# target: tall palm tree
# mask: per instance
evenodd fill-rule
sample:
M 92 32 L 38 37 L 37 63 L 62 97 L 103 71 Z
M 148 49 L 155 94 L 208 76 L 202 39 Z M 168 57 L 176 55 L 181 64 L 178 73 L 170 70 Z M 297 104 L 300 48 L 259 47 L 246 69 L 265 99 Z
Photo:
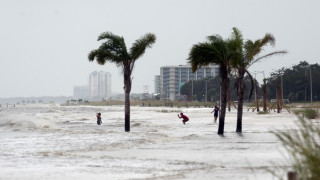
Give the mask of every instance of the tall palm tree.
M 230 47 L 229 40 L 224 40 L 220 35 L 216 35 L 212 36 L 208 36 L 206 42 L 195 44 L 190 51 L 188 60 L 192 67 L 192 71 L 194 72 L 202 66 L 206 66 L 210 64 L 219 64 L 220 83 L 222 89 L 221 90 L 221 109 L 219 119 L 219 123 L 218 134 L 221 135 L 224 133 L 224 124 L 226 111 L 227 101 L 227 91 L 229 88 L 229 78 L 230 60 L 234 55 L 233 51 L 231 51 Z
M 242 34 L 237 28 L 233 28 L 232 40 L 235 41 L 235 48 L 240 56 L 238 56 L 232 60 L 232 64 L 237 70 L 237 78 L 236 82 L 238 98 L 238 102 L 237 121 L 237 125 L 236 132 L 242 132 L 242 126 L 243 104 L 244 87 L 243 80 L 244 76 L 247 72 L 251 80 L 252 87 L 250 93 L 249 98 L 250 100 L 253 90 L 253 79 L 251 75 L 248 70 L 253 64 L 261 60 L 269 57 L 275 55 L 279 55 L 287 53 L 286 51 L 275 51 L 259 57 L 257 57 L 263 50 L 263 48 L 269 44 L 274 47 L 275 43 L 275 39 L 272 35 L 268 33 L 262 38 L 255 41 L 247 40 L 244 44 L 243 41 Z
M 156 40 L 156 35 L 149 33 L 136 40 L 128 52 L 124 39 L 125 38 L 115 35 L 110 32 L 104 32 L 98 37 L 98 41 L 103 40 L 107 41 L 103 42 L 99 48 L 91 51 L 88 56 L 89 61 L 93 61 L 96 60 L 98 64 L 103 65 L 107 62 L 111 62 L 116 64 L 117 66 L 122 68 L 123 75 L 124 79 L 125 103 L 125 131 L 128 132 L 130 131 L 130 94 L 131 90 L 132 80 L 131 76 L 133 71 L 136 60 L 142 56 L 145 52 L 146 48 L 151 48 L 153 44 L 154 44 Z

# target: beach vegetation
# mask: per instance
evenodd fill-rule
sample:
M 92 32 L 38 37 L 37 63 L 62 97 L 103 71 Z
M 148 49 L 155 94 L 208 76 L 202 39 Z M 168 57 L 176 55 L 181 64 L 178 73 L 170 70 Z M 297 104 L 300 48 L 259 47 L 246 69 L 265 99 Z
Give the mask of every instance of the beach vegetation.
M 293 114 L 299 115 L 308 119 L 315 119 L 319 117 L 319 109 L 309 108 L 304 108 L 302 109 L 297 109 L 293 111 L 295 113 Z
M 298 179 L 303 180 L 319 180 L 320 178 L 320 133 L 320 126 L 312 121 L 306 119 L 300 116 L 297 123 L 298 129 L 294 129 L 287 131 L 279 131 L 275 133 L 276 136 L 280 141 L 288 153 L 289 157 L 289 166 L 291 168 L 298 174 Z M 277 170 L 268 170 L 273 174 L 281 177 L 282 175 L 277 174 Z M 284 167 L 288 167 L 288 166 L 281 166 Z

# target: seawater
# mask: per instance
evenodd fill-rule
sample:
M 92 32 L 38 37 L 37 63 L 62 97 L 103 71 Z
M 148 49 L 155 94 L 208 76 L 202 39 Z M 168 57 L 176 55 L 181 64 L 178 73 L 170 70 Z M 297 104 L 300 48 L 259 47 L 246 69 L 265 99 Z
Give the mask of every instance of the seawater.
M 279 151 L 280 144 L 270 130 L 281 125 L 294 126 L 292 114 L 271 114 L 266 116 L 244 111 L 243 125 L 244 133 L 240 136 L 234 132 L 236 125 L 236 110 L 226 114 L 225 136 L 216 135 L 218 124 L 213 123 L 212 109 L 206 108 L 195 108 L 181 109 L 145 107 L 131 107 L 131 132 L 124 132 L 124 106 L 111 106 L 103 107 L 81 106 L 36 105 L 19 105 L 15 107 L 0 107 L 0 179 L 151 179 L 260 179 L 270 178 L 269 174 L 262 171 L 261 167 L 272 166 L 271 159 L 278 162 L 284 159 Z M 183 112 L 191 119 L 184 126 L 177 116 L 179 111 Z M 102 126 L 97 126 L 95 117 L 98 112 L 102 113 Z M 251 168 L 261 169 L 251 174 Z

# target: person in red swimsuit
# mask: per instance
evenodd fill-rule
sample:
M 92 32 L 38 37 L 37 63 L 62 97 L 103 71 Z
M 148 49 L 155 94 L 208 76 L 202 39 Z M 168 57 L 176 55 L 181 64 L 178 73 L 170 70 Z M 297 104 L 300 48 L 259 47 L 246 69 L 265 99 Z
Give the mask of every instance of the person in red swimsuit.
M 178 116 L 179 118 L 183 118 L 182 122 L 183 122 L 184 125 L 185 123 L 186 122 L 190 119 L 182 113 L 181 112 L 179 117 L 179 113 Z

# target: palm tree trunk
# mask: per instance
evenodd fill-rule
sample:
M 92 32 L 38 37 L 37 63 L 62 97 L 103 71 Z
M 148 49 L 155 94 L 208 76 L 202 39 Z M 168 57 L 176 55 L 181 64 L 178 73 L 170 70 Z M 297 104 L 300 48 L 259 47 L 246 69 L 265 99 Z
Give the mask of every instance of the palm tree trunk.
M 266 98 L 267 100 L 266 95 L 266 79 L 264 79 L 263 82 L 264 82 L 263 89 L 263 111 L 266 112 L 267 111 L 267 107 Z
M 220 74 L 221 80 L 220 85 L 221 83 L 221 106 L 219 120 L 218 134 L 221 135 L 223 135 L 224 131 L 224 126 L 226 110 L 227 102 L 227 91 L 229 84 L 229 79 L 227 71 L 227 67 L 222 65 L 221 64 L 220 70 Z
M 124 82 L 125 98 L 125 130 L 126 132 L 130 132 L 130 97 L 131 85 L 130 68 L 128 67 L 126 68 L 125 66 L 124 71 Z
M 242 124 L 243 108 L 243 100 L 244 92 L 243 79 L 243 75 L 240 75 L 238 81 L 238 101 L 237 118 L 237 123 L 236 132 L 241 133 L 242 131 Z
M 130 132 L 130 93 L 126 92 L 125 93 L 125 130 L 126 132 Z
M 230 113 L 231 109 L 231 102 L 230 91 L 229 84 L 228 87 L 227 95 L 228 103 L 228 110 Z

